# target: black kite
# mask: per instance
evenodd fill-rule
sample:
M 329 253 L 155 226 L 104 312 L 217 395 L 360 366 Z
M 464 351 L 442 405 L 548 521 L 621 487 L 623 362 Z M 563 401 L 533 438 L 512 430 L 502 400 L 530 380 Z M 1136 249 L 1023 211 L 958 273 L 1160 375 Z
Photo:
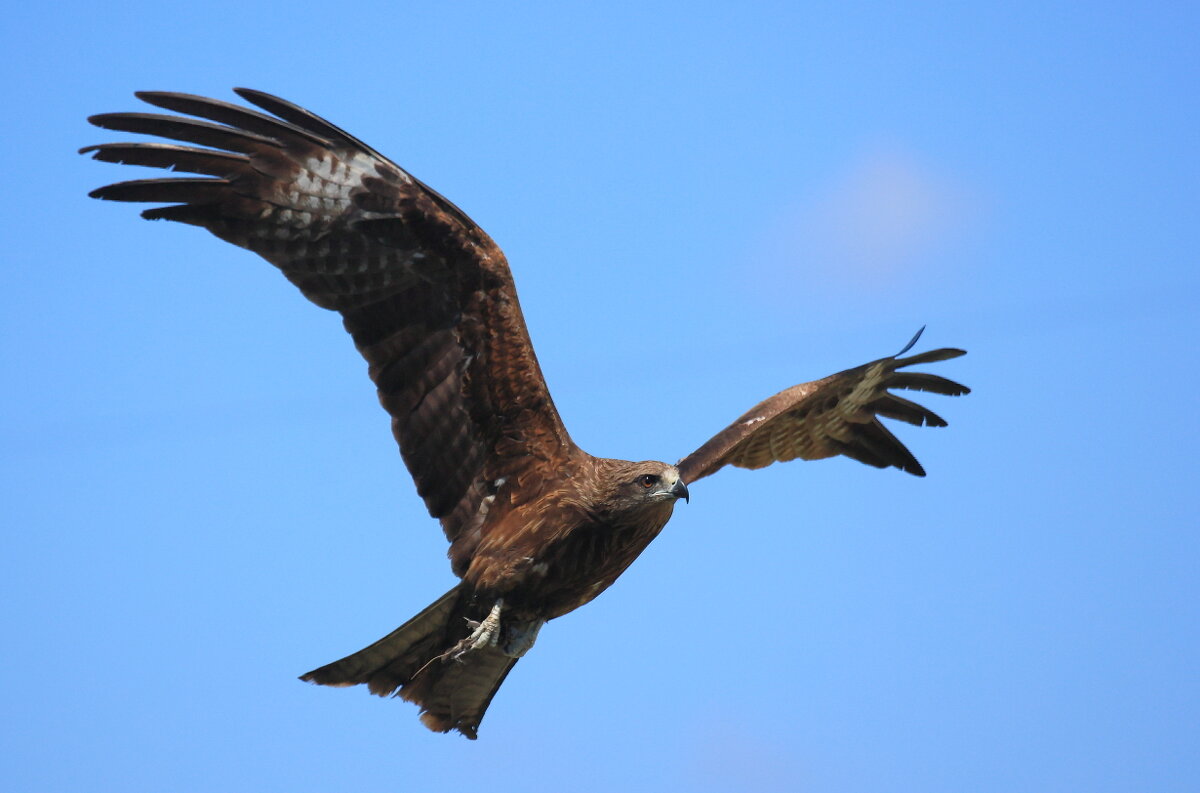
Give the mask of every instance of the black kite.
M 127 181 L 92 191 L 100 199 L 171 204 L 142 212 L 143 217 L 195 224 L 270 261 L 316 305 L 340 312 L 374 383 L 418 492 L 450 541 L 449 558 L 460 583 L 399 629 L 357 653 L 308 673 L 301 679 L 328 685 L 366 684 L 375 695 L 397 694 L 421 706 L 421 720 L 433 731 L 457 730 L 472 739 L 495 691 L 546 622 L 578 608 L 609 587 L 658 534 L 691 484 L 726 465 L 757 469 L 776 461 L 846 456 L 879 468 L 891 466 L 923 477 L 921 464 L 878 420 L 882 416 L 918 425 L 945 426 L 944 419 L 888 389 L 964 395 L 969 389 L 945 378 L 901 369 L 963 355 L 959 349 L 940 349 L 903 358 L 892 356 L 784 391 L 762 402 L 675 465 L 596 458 L 576 447 L 560 420 L 534 355 L 505 255 L 462 210 L 365 144 L 301 107 L 261 92 L 237 88 L 239 96 L 273 115 L 192 94 L 138 92 L 147 103 L 194 118 L 148 113 L 112 113 L 89 118 L 98 127 L 199 144 L 115 143 L 84 148 L 98 160 L 179 170 L 203 176 Z

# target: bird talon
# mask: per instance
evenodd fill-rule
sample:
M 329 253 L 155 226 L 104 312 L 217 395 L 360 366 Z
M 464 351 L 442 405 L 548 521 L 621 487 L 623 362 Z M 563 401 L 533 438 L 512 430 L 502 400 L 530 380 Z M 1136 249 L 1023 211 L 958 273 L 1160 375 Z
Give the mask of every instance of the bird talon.
M 469 618 L 465 620 L 472 632 L 438 657 L 445 662 L 453 661 L 463 663 L 464 656 L 477 649 L 488 646 L 498 646 L 501 630 L 500 615 L 502 610 L 503 600 L 498 598 L 487 617 L 482 621 L 477 621 Z

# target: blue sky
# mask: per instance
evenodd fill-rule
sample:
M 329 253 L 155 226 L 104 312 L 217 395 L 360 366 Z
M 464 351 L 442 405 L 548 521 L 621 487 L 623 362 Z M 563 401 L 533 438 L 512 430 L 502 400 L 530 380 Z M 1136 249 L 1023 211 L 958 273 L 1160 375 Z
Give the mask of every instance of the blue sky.
M 1200 11 L 1181 3 L 837 4 L 356 4 L 346 7 L 216 2 L 198 9 L 148 3 L 25 5 L 4 19 L 7 176 L 0 360 L 7 377 L 0 419 L 5 746 L 0 773 L 4 789 L 41 791 L 414 790 L 483 783 L 492 791 L 1191 791 L 1200 775 L 1200 543 L 1195 503 L 1200 151 Z M 74 155 L 78 147 L 115 138 L 84 123 L 90 113 L 139 109 L 132 90 L 180 90 L 231 99 L 234 84 L 270 91 L 309 107 L 362 138 L 464 207 L 507 251 L 547 379 L 574 439 L 595 455 L 676 460 L 774 390 L 894 352 L 924 323 L 923 346 L 964 346 L 971 355 L 930 369 L 974 388 L 966 399 L 927 398 L 949 429 L 897 429 L 930 473 L 924 480 L 839 460 L 723 473 L 698 485 L 658 542 L 597 602 L 549 626 L 497 695 L 476 743 L 424 731 L 412 705 L 298 683 L 295 676 L 382 636 L 452 585 L 440 532 L 415 497 L 361 363 L 335 316 L 311 307 L 266 264 L 193 228 L 141 221 L 131 206 L 87 200 L 88 189 L 136 174 Z

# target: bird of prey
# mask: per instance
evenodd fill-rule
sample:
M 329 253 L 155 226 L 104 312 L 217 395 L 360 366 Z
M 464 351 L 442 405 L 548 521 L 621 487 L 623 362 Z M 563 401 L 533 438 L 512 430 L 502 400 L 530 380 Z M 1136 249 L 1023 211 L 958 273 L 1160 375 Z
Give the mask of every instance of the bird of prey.
M 457 730 L 473 740 L 493 695 L 546 622 L 579 608 L 609 587 L 660 532 L 691 485 L 727 465 L 754 469 L 779 461 L 847 456 L 870 465 L 924 476 L 922 466 L 879 420 L 879 416 L 919 425 L 945 426 L 939 415 L 888 390 L 905 389 L 955 396 L 969 389 L 937 375 L 905 371 L 909 366 L 952 359 L 965 353 L 948 347 L 901 358 L 916 339 L 898 354 L 785 390 L 764 400 L 676 464 L 596 458 L 575 445 L 556 411 L 534 353 L 505 256 L 488 235 L 454 204 L 367 145 L 304 108 L 257 90 L 235 89 L 239 97 L 265 111 L 183 93 L 138 92 L 140 100 L 177 114 L 113 113 L 91 116 L 90 123 L 108 130 L 151 135 L 188 144 L 152 142 L 107 143 L 81 149 L 99 160 L 200 174 L 114 183 L 91 192 L 96 199 L 167 204 L 141 214 L 198 226 L 273 263 L 313 303 L 340 313 L 374 383 L 417 491 L 450 542 L 448 556 L 460 583 L 398 629 L 366 648 L 301 676 L 303 680 L 336 687 L 365 683 L 374 695 L 395 694 L 420 706 L 422 723 L 434 731 Z

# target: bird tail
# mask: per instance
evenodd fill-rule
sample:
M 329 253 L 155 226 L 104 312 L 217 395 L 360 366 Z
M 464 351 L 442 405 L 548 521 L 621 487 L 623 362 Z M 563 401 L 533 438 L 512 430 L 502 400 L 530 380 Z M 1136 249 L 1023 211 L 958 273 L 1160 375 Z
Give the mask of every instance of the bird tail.
M 472 741 L 490 701 L 517 660 L 490 646 L 471 650 L 455 660 L 446 654 L 471 632 L 467 620 L 482 619 L 471 593 L 461 583 L 393 632 L 356 653 L 302 675 L 299 679 L 323 685 L 346 686 L 366 683 L 371 693 L 381 696 L 396 695 L 421 707 L 421 721 L 431 730 L 445 733 L 455 728 Z

